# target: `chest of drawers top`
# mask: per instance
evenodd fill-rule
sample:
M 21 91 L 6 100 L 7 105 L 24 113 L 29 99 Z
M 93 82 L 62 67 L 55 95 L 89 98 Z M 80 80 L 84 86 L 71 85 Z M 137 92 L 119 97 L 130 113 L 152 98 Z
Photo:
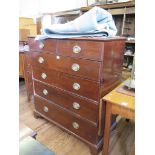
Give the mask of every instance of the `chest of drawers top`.
M 105 39 L 107 38 L 102 39 L 96 38 L 79 38 L 61 39 L 47 39 L 39 41 L 35 41 L 34 37 L 29 37 L 29 42 L 30 50 L 34 52 L 44 52 L 53 53 L 57 55 L 67 56 L 77 58 L 89 59 L 91 60 L 102 61 L 106 44 L 112 42 L 112 43 L 120 41 L 120 42 L 126 38 L 120 37 L 113 38 Z

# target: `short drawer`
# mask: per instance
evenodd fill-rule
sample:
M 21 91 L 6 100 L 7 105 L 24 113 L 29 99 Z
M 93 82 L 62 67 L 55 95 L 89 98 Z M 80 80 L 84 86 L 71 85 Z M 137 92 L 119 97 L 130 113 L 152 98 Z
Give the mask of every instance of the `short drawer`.
M 40 52 L 43 51 L 51 52 L 55 53 L 56 49 L 56 45 L 57 41 L 54 39 L 47 39 L 40 41 L 38 41 L 33 38 L 29 38 L 28 40 L 28 44 L 31 51 L 37 52 L 40 51 Z
M 33 51 L 32 56 L 32 63 L 33 67 L 37 66 L 38 68 L 42 68 L 47 69 L 45 68 L 52 69 L 62 72 L 78 76 L 85 78 L 90 79 L 97 81 L 99 81 L 99 79 L 101 63 L 96 61 L 87 60 L 81 59 L 77 59 L 69 57 L 58 56 L 54 54 L 40 53 L 34 53 Z
M 67 93 L 61 90 L 50 86 L 37 81 L 34 81 L 34 85 L 35 93 L 40 96 L 57 104 L 62 107 L 74 113 L 79 116 L 92 122 L 97 125 L 98 119 L 99 105 L 96 104 L 87 100 L 81 98 Z
M 57 49 L 58 49 L 58 53 L 60 53 L 60 55 L 75 57 L 84 58 L 88 59 L 97 60 L 101 61 L 102 59 L 102 55 L 104 43 L 103 42 L 89 41 L 85 41 L 69 40 L 58 40 L 58 44 Z
M 99 83 L 92 81 L 84 79 L 79 78 L 71 75 L 67 74 L 52 70 L 37 68 L 33 68 L 33 78 L 38 80 L 49 84 L 53 86 L 57 87 L 61 89 L 66 90 L 75 94 L 80 95 L 93 100 L 98 101 L 99 101 L 100 86 Z
M 95 144 L 97 141 L 98 128 L 94 126 L 87 122 L 75 117 L 69 113 L 58 107 L 52 103 L 40 98 L 35 96 L 34 99 L 35 109 L 44 116 L 48 118 L 48 119 L 53 121 L 59 124 L 64 128 L 81 137 L 88 140 L 89 141 Z

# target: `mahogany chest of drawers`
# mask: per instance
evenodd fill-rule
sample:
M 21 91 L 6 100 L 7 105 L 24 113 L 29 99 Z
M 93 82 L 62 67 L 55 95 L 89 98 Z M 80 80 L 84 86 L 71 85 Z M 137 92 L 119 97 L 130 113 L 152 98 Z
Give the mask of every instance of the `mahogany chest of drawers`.
M 121 77 L 125 39 L 123 38 L 99 39 L 91 38 L 57 39 L 48 39 L 40 41 L 35 41 L 33 37 L 29 37 L 28 42 L 30 48 L 29 55 L 31 59 L 34 98 L 35 110 L 34 112 L 35 116 L 41 116 L 60 127 L 64 130 L 82 140 L 90 146 L 92 154 L 96 154 L 102 145 L 102 139 L 104 135 L 101 134 L 104 128 L 104 122 L 105 106 L 101 99 L 106 94 L 121 82 Z

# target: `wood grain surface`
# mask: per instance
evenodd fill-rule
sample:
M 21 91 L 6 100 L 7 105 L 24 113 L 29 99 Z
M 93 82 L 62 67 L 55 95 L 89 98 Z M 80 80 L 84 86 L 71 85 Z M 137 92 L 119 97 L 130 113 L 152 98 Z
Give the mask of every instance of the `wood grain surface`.
M 99 89 L 100 87 L 99 83 L 96 82 L 83 79 L 73 76 L 52 70 L 35 68 L 33 70 L 33 75 L 35 79 L 50 85 L 55 87 L 71 92 L 69 93 L 74 93 L 92 100 L 97 101 L 99 100 Z M 73 86 L 74 83 L 78 83 L 80 85 L 80 89 L 78 90 L 74 89 Z M 44 73 L 48 76 L 44 79 L 41 76 L 43 72 Z
M 34 106 L 32 101 L 30 102 L 27 101 L 26 91 L 25 87 L 24 82 L 20 81 L 19 104 L 20 109 L 19 114 L 19 119 L 20 117 L 19 123 L 23 123 L 38 133 L 37 138 L 38 141 L 53 151 L 58 155 L 91 155 L 90 152 L 88 145 L 87 145 L 78 139 L 61 130 L 61 129 L 50 123 L 44 119 L 41 118 L 35 119 L 33 115 Z M 134 131 L 135 127 L 133 122 L 127 122 L 123 119 L 122 118 L 116 129 L 112 132 L 111 131 L 110 146 L 110 155 L 129 155 L 131 148 L 134 143 L 134 135 L 135 135 Z M 98 154 L 101 155 L 101 152 Z
M 97 125 L 98 121 L 98 105 L 93 102 L 90 102 L 90 101 L 83 98 L 79 98 L 79 96 L 73 95 L 66 92 L 57 88 L 50 86 L 46 84 L 42 83 L 38 81 L 34 81 L 34 85 L 35 93 L 40 96 L 62 107 L 66 110 L 72 112 L 77 116 L 81 118 L 86 119 L 90 121 L 94 124 Z M 73 106 L 74 102 L 75 103 L 79 104 L 79 109 L 75 109 Z M 48 94 L 46 95 L 42 92 L 45 90 L 47 90 Z

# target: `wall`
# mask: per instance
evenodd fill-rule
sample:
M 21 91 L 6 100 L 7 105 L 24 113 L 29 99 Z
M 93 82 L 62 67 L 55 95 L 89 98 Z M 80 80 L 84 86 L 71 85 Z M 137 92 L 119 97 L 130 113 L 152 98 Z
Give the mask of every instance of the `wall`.
M 79 8 L 85 6 L 87 6 L 87 0 L 20 0 L 19 3 L 19 16 L 22 17 L 33 17 L 31 18 L 38 16 L 42 13 L 49 13 L 68 10 L 73 9 Z M 91 4 L 95 2 L 95 0 L 89 0 L 89 4 Z

